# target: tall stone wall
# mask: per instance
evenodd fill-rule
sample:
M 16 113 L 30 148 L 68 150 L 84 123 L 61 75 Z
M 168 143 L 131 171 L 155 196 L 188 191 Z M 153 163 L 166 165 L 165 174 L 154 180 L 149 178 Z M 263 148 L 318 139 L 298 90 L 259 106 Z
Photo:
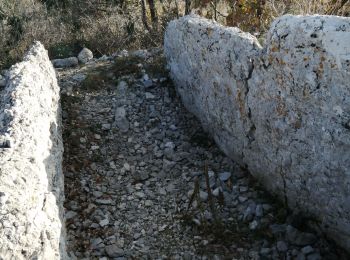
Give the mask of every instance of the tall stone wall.
M 306 214 L 318 218 L 326 232 L 346 249 L 350 251 L 350 19 L 331 16 L 288 16 L 277 19 L 272 25 L 267 37 L 266 47 L 262 48 L 255 37 L 236 28 L 227 28 L 205 19 L 194 16 L 187 16 L 171 22 L 167 28 L 165 36 L 165 52 L 172 77 L 186 107 L 200 119 L 203 125 L 212 135 L 217 143 L 228 156 L 249 169 L 251 173 L 263 183 L 268 190 L 286 198 L 289 206 Z
M 27 54 L 22 62 L 13 66 L 7 76 L 7 84 L 0 101 L 0 259 L 65 259 L 65 236 L 63 218 L 63 201 L 64 195 L 63 190 L 62 159 L 63 147 L 62 143 L 59 98 L 59 90 L 54 69 L 48 57 L 47 52 L 40 43 L 36 42 Z

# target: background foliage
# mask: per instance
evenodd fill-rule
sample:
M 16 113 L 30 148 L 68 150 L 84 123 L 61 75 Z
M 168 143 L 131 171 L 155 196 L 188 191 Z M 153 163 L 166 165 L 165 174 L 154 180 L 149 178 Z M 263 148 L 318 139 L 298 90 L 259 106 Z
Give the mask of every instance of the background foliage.
M 263 37 L 273 19 L 286 13 L 301 14 L 326 14 L 350 16 L 350 0 L 0 0 L 0 69 L 8 67 L 22 57 L 23 53 L 34 40 L 39 40 L 48 48 L 51 58 L 65 57 L 77 54 L 81 47 L 85 46 L 93 50 L 95 55 L 110 54 L 122 49 L 130 49 L 145 48 L 161 45 L 163 33 L 166 25 L 170 20 L 189 13 L 196 13 L 208 18 L 214 19 L 223 24 L 230 26 L 237 26 L 258 36 Z

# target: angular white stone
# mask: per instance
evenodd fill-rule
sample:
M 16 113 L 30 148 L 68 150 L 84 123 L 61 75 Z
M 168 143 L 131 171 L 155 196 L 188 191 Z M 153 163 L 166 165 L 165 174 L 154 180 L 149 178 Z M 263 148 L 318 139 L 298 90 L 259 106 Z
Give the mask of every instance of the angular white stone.
M 102 220 L 99 222 L 99 224 L 102 228 L 103 227 L 109 224 L 109 220 L 107 218 Z
M 87 48 L 83 48 L 79 54 L 78 53 L 78 58 L 79 62 L 83 63 L 84 64 L 93 59 L 93 55 L 92 51 Z
M 11 144 L 0 148 L 0 223 L 10 223 L 9 227 L 0 229 L 0 259 L 29 259 L 34 256 L 38 259 L 67 259 L 65 245 L 65 231 L 63 203 L 64 198 L 63 187 L 62 161 L 63 145 L 62 146 L 59 94 L 55 71 L 44 47 L 41 43 L 36 42 L 25 56 L 24 61 L 13 66 L 7 76 L 7 84 L 0 102 L 0 121 L 3 115 L 5 124 L 0 124 L 0 139 L 11 140 Z M 73 216 L 71 211 L 67 217 Z

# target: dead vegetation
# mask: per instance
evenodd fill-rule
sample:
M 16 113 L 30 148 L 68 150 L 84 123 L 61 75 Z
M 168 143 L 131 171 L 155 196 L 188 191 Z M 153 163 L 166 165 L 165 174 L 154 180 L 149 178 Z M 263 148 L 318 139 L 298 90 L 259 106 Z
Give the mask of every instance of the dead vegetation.
M 75 55 L 84 46 L 90 48 L 97 55 L 110 54 L 123 49 L 136 49 L 153 47 L 162 45 L 164 28 L 169 21 L 188 13 L 195 13 L 229 26 L 238 26 L 244 30 L 260 35 L 265 33 L 273 19 L 286 13 L 299 14 L 327 14 L 349 16 L 350 12 L 350 2 L 346 0 L 299 1 L 293 0 L 236 0 L 232 1 L 222 0 L 209 1 L 187 0 L 182 1 L 168 0 L 160 1 L 148 0 L 137 1 L 79 0 L 74 1 L 68 0 L 20 0 L 16 1 L 0 0 L 0 47 L 0 69 L 8 67 L 20 59 L 25 51 L 34 40 L 40 40 L 49 50 L 50 58 L 60 58 Z
M 243 247 L 249 244 L 253 243 L 253 241 L 263 238 L 268 238 L 272 241 L 275 239 L 271 233 L 268 226 L 263 226 L 255 230 L 251 230 L 249 227 L 249 223 L 233 218 L 229 221 L 224 221 L 222 214 L 225 204 L 225 199 L 222 190 L 217 198 L 213 196 L 209 181 L 209 167 L 208 162 L 206 162 L 203 171 L 203 177 L 205 180 L 208 197 L 207 201 L 204 203 L 200 197 L 200 188 L 199 179 L 194 180 L 194 186 L 186 211 L 182 214 L 180 216 L 185 226 L 190 226 L 198 236 L 206 239 L 209 243 L 204 247 L 199 247 L 196 249 L 204 255 L 213 255 L 225 252 L 226 255 L 232 257 L 232 251 L 231 246 Z M 208 220 L 205 213 L 206 209 L 210 211 L 212 219 Z M 260 189 L 257 182 L 251 180 L 253 185 Z M 277 221 L 284 223 L 286 215 Z M 242 257 L 237 250 L 235 253 L 236 257 Z M 262 196 L 266 197 L 268 195 L 261 190 Z M 270 214 L 269 218 L 276 219 L 276 217 Z M 271 199 L 271 203 L 279 203 L 279 202 Z M 281 208 L 285 213 L 285 208 L 281 204 Z M 230 180 L 228 184 L 230 186 Z

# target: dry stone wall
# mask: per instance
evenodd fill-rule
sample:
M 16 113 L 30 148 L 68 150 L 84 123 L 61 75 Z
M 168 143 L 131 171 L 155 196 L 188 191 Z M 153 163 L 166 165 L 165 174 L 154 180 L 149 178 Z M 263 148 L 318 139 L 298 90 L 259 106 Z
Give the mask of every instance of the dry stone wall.
M 63 149 L 61 135 L 61 125 L 59 99 L 59 90 L 54 69 L 43 46 L 37 41 L 26 55 L 24 61 L 13 66 L 7 74 L 7 84 L 2 94 L 0 104 L 0 259 L 65 259 L 65 236 L 63 218 L 63 201 L 64 195 L 63 190 L 62 159 Z
M 286 199 L 289 206 L 319 220 L 324 230 L 342 246 L 350 251 L 350 19 L 331 16 L 293 16 L 287 15 L 276 20 L 272 25 L 267 37 L 266 47 L 262 48 L 255 37 L 236 28 L 227 28 L 205 19 L 194 16 L 187 16 L 171 22 L 167 28 L 165 36 L 165 52 L 172 77 L 186 107 L 200 119 L 203 125 L 212 135 L 217 143 L 228 156 L 249 169 L 251 173 L 263 183 L 267 189 Z

